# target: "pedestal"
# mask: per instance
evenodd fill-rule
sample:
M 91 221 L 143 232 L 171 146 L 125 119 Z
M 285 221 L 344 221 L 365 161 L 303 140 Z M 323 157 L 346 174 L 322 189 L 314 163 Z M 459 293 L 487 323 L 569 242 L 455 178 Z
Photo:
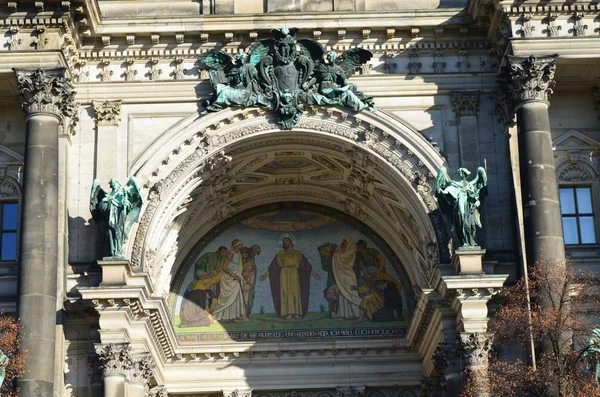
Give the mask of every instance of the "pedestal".
M 478 247 L 474 247 L 472 248 L 460 248 L 455 251 L 452 261 L 452 265 L 456 274 L 463 275 L 482 275 L 486 273 L 483 270 L 483 264 L 482 259 L 487 250 Z
M 111 286 L 126 285 L 130 267 L 129 261 L 124 258 L 114 258 L 106 257 L 101 260 L 96 261 L 102 270 L 102 281 L 99 286 Z

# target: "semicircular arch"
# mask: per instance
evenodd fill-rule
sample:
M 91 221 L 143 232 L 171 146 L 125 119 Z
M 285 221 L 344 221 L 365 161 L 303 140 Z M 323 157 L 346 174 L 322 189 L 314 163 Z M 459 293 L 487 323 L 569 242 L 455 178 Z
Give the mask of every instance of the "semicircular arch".
M 396 251 L 402 262 L 415 264 L 413 271 L 408 271 L 412 283 L 426 287 L 433 265 L 448 259 L 448 234 L 433 196 L 434 175 L 444 161 L 439 151 L 418 132 L 399 119 L 383 112 L 363 112 L 357 114 L 336 108 L 311 109 L 292 131 L 281 131 L 262 109 L 227 110 L 183 122 L 161 135 L 133 164 L 132 171 L 144 184 L 149 196 L 141 221 L 128 247 L 132 264 L 149 272 L 155 281 L 167 279 L 166 274 L 172 275 L 198 238 L 226 218 L 245 209 L 275 201 L 302 201 L 338 208 L 374 229 L 383 231 L 382 236 Z M 304 153 L 305 158 L 324 169 L 329 166 L 324 159 L 331 158 L 333 166 L 340 168 L 338 181 L 311 180 L 280 183 L 270 175 L 267 183 L 259 189 L 244 189 L 244 177 L 251 182 L 271 158 L 268 153 L 293 148 L 287 152 Z M 405 237 L 413 232 L 422 234 L 420 239 Z M 413 254 L 408 253 L 411 244 Z

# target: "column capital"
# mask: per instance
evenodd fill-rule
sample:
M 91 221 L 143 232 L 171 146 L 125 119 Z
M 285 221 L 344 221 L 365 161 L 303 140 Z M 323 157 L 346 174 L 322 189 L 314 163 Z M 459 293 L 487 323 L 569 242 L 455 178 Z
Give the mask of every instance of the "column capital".
M 523 102 L 536 100 L 541 101 L 548 102 L 550 96 L 553 92 L 552 87 L 555 85 L 554 76 L 556 69 L 556 61 L 557 55 L 551 55 L 537 58 L 533 56 L 525 57 L 507 56 L 508 64 L 506 86 L 511 95 L 513 105 L 517 106 Z
M 458 91 L 451 93 L 451 98 L 453 109 L 457 117 L 468 116 L 476 116 L 478 112 L 479 108 L 480 98 L 480 91 Z
M 121 120 L 121 100 L 111 101 L 93 101 L 93 105 L 95 113 L 95 120 L 97 125 L 118 125 Z
M 133 357 L 131 366 L 129 370 L 129 381 L 132 383 L 147 385 L 150 379 L 152 378 L 154 369 L 157 367 L 149 352 L 141 355 Z
M 112 343 L 105 345 L 96 345 L 96 352 L 99 356 L 100 368 L 104 372 L 104 376 L 111 375 L 120 375 L 127 376 L 128 372 L 131 368 L 133 364 L 132 350 L 128 343 L 122 344 L 113 344 Z
M 168 397 L 168 393 L 164 386 L 157 386 L 149 390 L 148 396 L 151 397 Z
M 467 367 L 471 367 L 488 364 L 489 351 L 491 350 L 493 338 L 493 333 L 460 333 L 460 342 L 462 357 Z
M 21 69 L 13 68 L 16 75 L 18 88 L 23 98 L 22 106 L 27 116 L 39 113 L 43 113 L 55 115 L 61 120 L 68 119 L 75 119 L 77 111 L 77 104 L 75 101 L 75 92 L 74 87 L 70 80 L 66 75 L 66 68 L 44 69 Z

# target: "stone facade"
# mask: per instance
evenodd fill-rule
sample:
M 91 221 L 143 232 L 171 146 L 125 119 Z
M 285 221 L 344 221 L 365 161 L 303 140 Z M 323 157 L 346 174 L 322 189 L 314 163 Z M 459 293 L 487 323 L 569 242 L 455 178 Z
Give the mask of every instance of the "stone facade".
M 0 261 L 0 309 L 22 318 L 32 367 L 20 383 L 23 396 L 137 396 L 392 397 L 458 395 L 465 370 L 485 366 L 492 337 L 487 331 L 488 301 L 509 281 L 521 275 L 525 263 L 538 259 L 540 249 L 559 257 L 566 252 L 577 267 L 598 272 L 600 193 L 600 70 L 597 2 L 530 1 L 442 0 L 413 2 L 384 0 L 255 0 L 139 2 L 96 0 L 1 2 L 0 8 L 0 131 L 0 203 L 20 203 L 18 260 Z M 386 336 L 185 342 L 177 336 L 170 304 L 176 279 L 202 239 L 236 217 L 261 206 L 287 202 L 332 208 L 374 232 L 398 260 L 409 321 L 400 335 Z M 298 38 L 309 38 L 340 54 L 356 46 L 374 54 L 349 80 L 374 100 L 377 112 L 322 106 L 307 107 L 292 131 L 281 131 L 269 109 L 235 107 L 207 114 L 206 103 L 213 95 L 209 72 L 199 67 L 198 56 L 216 48 L 233 55 L 247 50 L 276 27 L 299 27 Z M 450 169 L 485 167 L 489 178 L 479 243 L 486 250 L 454 253 L 451 233 L 434 196 L 435 177 L 442 164 Z M 94 178 L 127 180 L 132 175 L 141 182 L 145 204 L 124 248 L 125 260 L 102 260 L 103 239 L 89 212 L 89 194 Z M 585 187 L 592 192 L 594 243 L 564 245 L 557 187 Z M 264 171 L 285 155 L 311 165 L 303 169 Z

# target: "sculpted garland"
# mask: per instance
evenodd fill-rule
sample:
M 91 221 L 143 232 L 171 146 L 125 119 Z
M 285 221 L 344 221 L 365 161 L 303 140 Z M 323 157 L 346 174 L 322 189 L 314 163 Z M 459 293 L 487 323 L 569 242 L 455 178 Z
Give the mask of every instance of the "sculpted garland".
M 362 65 L 367 63 L 372 57 L 372 52 L 362 49 L 356 48 L 345 51 L 340 59 L 334 50 L 327 53 L 321 44 L 312 39 L 296 39 L 297 28 L 271 29 L 274 38 L 260 40 L 250 48 L 249 53 L 240 52 L 234 58 L 225 51 L 215 50 L 202 54 L 199 59 L 200 69 L 209 71 L 209 77 L 215 92 L 206 109 L 212 113 L 231 106 L 248 107 L 264 107 L 277 113 L 279 127 L 288 131 L 294 127 L 307 106 L 337 105 L 350 108 L 357 112 L 366 109 L 375 111 L 372 99 L 356 89 L 354 84 L 348 82 L 348 78 Z

